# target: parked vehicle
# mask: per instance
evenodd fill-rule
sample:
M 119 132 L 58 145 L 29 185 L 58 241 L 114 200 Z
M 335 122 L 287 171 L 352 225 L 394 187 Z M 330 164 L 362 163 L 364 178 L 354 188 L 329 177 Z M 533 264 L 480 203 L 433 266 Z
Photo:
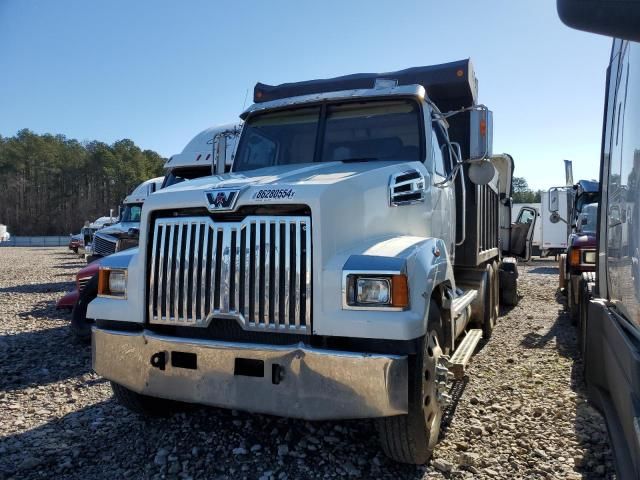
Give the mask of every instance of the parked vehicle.
M 218 135 L 223 135 L 229 139 L 222 156 L 225 165 L 231 164 L 240 129 L 238 125 L 226 125 L 208 129 L 200 133 L 190 141 L 181 154 L 173 156 L 165 165 L 166 174 L 162 181 L 158 178 L 142 182 L 124 201 L 124 207 L 118 224 L 101 229 L 95 236 L 96 249 L 91 258 L 94 262 L 79 271 L 76 277 L 76 288 L 57 301 L 56 309 L 72 309 L 72 332 L 77 339 L 86 340 L 90 335 L 91 322 L 86 322 L 86 311 L 88 303 L 95 298 L 97 291 L 97 272 L 100 259 L 108 254 L 137 246 L 141 207 L 147 197 L 158 189 L 190 179 L 210 175 L 213 167 L 212 152 L 217 143 Z M 107 242 L 111 242 L 116 245 L 108 245 Z M 88 283 L 90 288 L 84 288 Z M 109 252 L 112 246 L 114 251 Z M 208 157 L 205 153 L 209 150 Z M 109 248 L 105 249 L 105 243 Z
M 9 241 L 10 239 L 10 234 L 7 230 L 7 226 L 2 224 L 0 224 L 0 242 Z
M 567 306 L 572 322 L 576 323 L 579 315 L 579 284 L 584 276 L 593 277 L 596 266 L 596 234 L 598 202 L 600 198 L 599 184 L 597 182 L 581 180 L 572 188 L 569 207 L 566 213 L 566 219 L 560 217 L 558 211 L 553 211 L 551 215 L 557 217 L 570 228 L 567 244 L 568 244 L 567 253 L 559 256 L 559 284 L 561 291 L 567 294 Z
M 541 231 L 542 235 L 541 256 L 544 257 L 552 256 L 556 257 L 566 253 L 570 231 L 569 221 L 572 202 L 572 194 L 573 190 L 571 186 L 563 186 L 550 188 L 541 198 Z
M 70 238 L 68 246 L 69 250 L 70 250 L 77 254 L 79 249 L 83 244 L 83 236 L 80 232 L 79 234 L 70 234 Z
M 640 131 L 638 124 L 640 114 L 640 2 L 615 2 L 592 0 L 585 9 L 585 3 L 577 0 L 558 0 L 558 9 L 561 19 L 569 26 L 615 37 L 607 73 L 600 175 L 601 195 L 598 213 L 596 273 L 595 278 L 583 278 L 580 285 L 580 319 L 579 342 L 583 355 L 584 376 L 590 400 L 603 414 L 606 420 L 619 479 L 640 479 L 640 272 L 638 267 L 640 258 L 640 208 L 639 202 Z
M 532 239 L 532 249 L 531 256 L 541 256 L 542 250 L 542 224 L 540 211 L 542 211 L 541 203 L 517 203 L 512 205 L 512 222 L 517 222 L 522 208 L 527 207 L 535 211 L 536 213 L 536 219 L 534 231 Z
M 116 222 L 116 217 L 111 215 L 109 216 L 100 217 L 93 222 L 87 225 L 81 229 L 82 241 L 78 248 L 78 254 L 84 258 L 87 259 L 91 258 L 93 251 L 92 245 L 94 236 L 97 231 L 101 229 L 109 226 Z
M 181 153 L 172 156 L 165 165 L 167 172 L 161 188 L 165 188 L 185 180 L 203 177 L 213 173 L 213 157 L 217 148 L 224 148 L 224 154 L 217 157 L 224 160 L 224 167 L 218 167 L 219 172 L 228 172 L 232 166 L 238 139 L 241 131 L 242 123 L 223 125 L 206 129 L 194 137 L 185 147 Z
M 530 249 L 534 222 L 510 226 L 512 159 L 509 155 L 491 155 L 492 113 L 477 102 L 477 83 L 469 60 L 382 74 L 365 74 L 272 86 L 256 84 L 253 105 L 241 115 L 245 121 L 231 173 L 224 174 L 216 157 L 216 175 L 156 192 L 143 206 L 138 253 L 125 257 L 121 252 L 101 260 L 97 298 L 89 304 L 87 316 L 97 321 L 93 331 L 93 368 L 111 382 L 117 399 L 135 411 L 155 412 L 177 400 L 307 419 L 379 418 L 382 448 L 391 458 L 408 463 L 426 463 L 436 443 L 444 406 L 449 403 L 450 378 L 462 375 L 479 339 L 490 337 L 498 315 L 501 271 L 505 271 L 503 289 L 515 290 L 516 262 L 503 262 L 502 253 L 524 256 Z
M 92 256 L 87 260 L 90 262 L 113 253 L 137 246 L 139 225 L 142 206 L 146 198 L 160 188 L 165 177 L 158 177 L 146 181 L 137 186 L 124 200 L 121 209 L 121 213 L 117 223 L 101 229 L 94 234 Z

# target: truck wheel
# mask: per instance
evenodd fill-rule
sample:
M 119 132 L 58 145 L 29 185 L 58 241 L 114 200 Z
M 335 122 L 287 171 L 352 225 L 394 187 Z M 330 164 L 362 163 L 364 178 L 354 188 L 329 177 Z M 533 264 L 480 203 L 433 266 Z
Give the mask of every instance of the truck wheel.
M 586 349 L 587 337 L 587 316 L 588 308 L 592 295 L 590 287 L 595 281 L 595 272 L 589 272 L 587 273 L 583 273 L 579 283 L 578 312 L 578 346 L 584 362 Z
M 88 321 L 86 317 L 87 309 L 89 303 L 96 298 L 98 287 L 98 275 L 96 274 L 89 280 L 79 297 L 72 311 L 71 330 L 73 337 L 76 341 L 83 343 L 90 343 L 91 339 L 91 332 L 92 322 Z
M 497 323 L 500 313 L 500 281 L 499 266 L 497 261 L 492 262 L 493 277 L 492 290 L 495 321 Z
M 494 314 L 492 287 L 494 282 L 491 265 L 487 265 L 483 278 L 484 288 L 484 307 L 482 327 L 483 334 L 483 338 L 487 340 L 491 338 L 493 329 L 495 325 L 496 317 Z
M 446 361 L 441 348 L 443 326 L 440 311 L 436 302 L 432 299 L 430 303 L 429 311 L 428 334 L 422 339 L 420 353 L 409 358 L 409 410 L 408 414 L 383 418 L 378 421 L 379 436 L 382 448 L 386 455 L 397 462 L 412 464 L 424 464 L 429 460 L 438 439 L 443 408 L 447 397 L 448 378 L 446 374 Z
M 518 279 L 517 263 L 504 261 L 502 262 L 499 272 L 500 281 L 499 279 L 500 289 L 499 293 L 500 297 L 500 303 L 505 306 L 516 306 L 519 300 L 517 292 L 517 277 Z
M 561 254 L 558 262 L 559 274 L 559 288 L 561 293 L 565 293 L 567 289 L 566 266 L 566 254 Z
M 173 401 L 139 394 L 121 385 L 114 382 L 110 382 L 115 398 L 121 405 L 134 412 L 146 416 L 157 417 L 168 416 L 177 411 L 180 404 Z
M 572 325 L 577 325 L 579 313 L 579 304 L 574 303 L 574 297 L 575 295 L 573 286 L 573 282 L 570 277 L 566 283 L 567 284 L 566 297 L 568 314 Z

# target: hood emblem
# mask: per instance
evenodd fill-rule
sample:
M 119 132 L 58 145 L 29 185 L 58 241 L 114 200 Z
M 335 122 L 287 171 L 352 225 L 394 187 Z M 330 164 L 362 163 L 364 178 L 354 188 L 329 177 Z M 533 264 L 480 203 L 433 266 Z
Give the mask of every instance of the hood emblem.
M 240 188 L 221 188 L 207 191 L 205 193 L 208 203 L 207 207 L 209 211 L 226 211 L 234 209 L 240 192 Z

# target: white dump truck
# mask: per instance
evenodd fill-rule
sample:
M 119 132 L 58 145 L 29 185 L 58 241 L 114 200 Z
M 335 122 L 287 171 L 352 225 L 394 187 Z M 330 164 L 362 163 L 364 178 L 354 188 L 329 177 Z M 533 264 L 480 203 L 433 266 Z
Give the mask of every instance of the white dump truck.
M 500 290 L 515 291 L 516 263 L 503 261 L 503 255 L 527 256 L 534 223 L 510 225 L 512 157 L 492 154 L 492 113 L 477 102 L 477 83 L 470 60 L 381 74 L 364 74 L 272 86 L 256 84 L 253 104 L 241 115 L 244 124 L 231 172 L 182 183 L 154 194 L 143 205 L 139 250 L 133 255 L 126 252 L 105 258 L 100 267 L 98 296 L 89 306 L 88 316 L 97 322 L 93 330 L 93 369 L 111 382 L 118 401 L 138 412 L 158 412 L 176 400 L 306 419 L 377 418 L 383 450 L 396 461 L 420 464 L 428 460 L 436 442 L 453 377 L 461 377 L 480 337 L 490 337 L 498 316 Z M 226 150 L 221 137 L 218 153 Z

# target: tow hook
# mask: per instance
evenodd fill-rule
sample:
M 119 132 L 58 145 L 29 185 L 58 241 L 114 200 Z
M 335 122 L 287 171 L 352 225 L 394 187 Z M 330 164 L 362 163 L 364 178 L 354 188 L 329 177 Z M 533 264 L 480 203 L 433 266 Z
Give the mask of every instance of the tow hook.
M 159 369 L 163 371 L 165 370 L 166 362 L 166 352 L 162 351 L 163 352 L 158 352 L 152 355 L 150 361 L 151 365 L 154 367 Z

